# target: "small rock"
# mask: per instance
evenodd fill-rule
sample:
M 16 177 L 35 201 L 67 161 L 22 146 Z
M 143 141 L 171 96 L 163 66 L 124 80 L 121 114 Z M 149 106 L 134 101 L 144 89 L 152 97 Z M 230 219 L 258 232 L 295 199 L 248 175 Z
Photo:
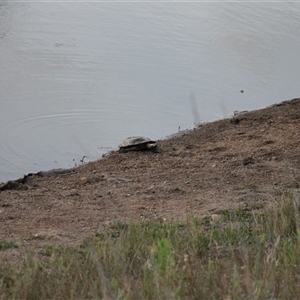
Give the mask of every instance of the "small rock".
M 86 177 L 81 177 L 79 181 L 80 184 L 83 185 L 87 184 L 88 182 L 88 178 Z
M 118 181 L 127 182 L 125 183 L 129 182 L 132 182 L 133 180 L 132 179 L 124 178 L 117 178 Z
M 168 191 L 171 193 L 182 193 L 186 192 L 178 187 L 176 187 L 171 189 Z
M 243 160 L 243 165 L 245 166 L 250 164 L 254 164 L 255 162 L 254 158 L 250 157 L 248 157 Z

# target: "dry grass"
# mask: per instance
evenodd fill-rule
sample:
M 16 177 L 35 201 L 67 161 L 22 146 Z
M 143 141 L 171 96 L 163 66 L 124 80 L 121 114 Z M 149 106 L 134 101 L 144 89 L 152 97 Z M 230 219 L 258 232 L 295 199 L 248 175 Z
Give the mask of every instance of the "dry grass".
M 201 221 L 191 217 L 186 224 L 155 222 L 128 225 L 117 223 L 105 232 L 100 232 L 76 247 L 55 245 L 46 245 L 39 254 L 32 249 L 26 249 L 24 256 L 17 265 L 3 260 L 0 266 L 0 299 L 185 299 L 297 299 L 300 279 L 300 200 L 287 195 L 285 202 L 275 209 L 257 213 L 244 210 L 224 211 L 217 220 L 206 219 Z M 1 240 L 0 247 L 1 251 L 10 251 L 6 248 L 15 246 L 11 242 Z

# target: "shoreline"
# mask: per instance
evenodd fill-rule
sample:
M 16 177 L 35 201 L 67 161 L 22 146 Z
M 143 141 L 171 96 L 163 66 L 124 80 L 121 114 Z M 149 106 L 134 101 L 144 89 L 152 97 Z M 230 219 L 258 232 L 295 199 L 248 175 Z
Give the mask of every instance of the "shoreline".
M 0 184 L 1 222 L 0 234 L 4 238 L 27 240 L 29 243 L 37 241 L 36 236 L 41 237 L 41 241 L 62 241 L 66 243 L 77 242 L 110 226 L 114 222 L 136 222 L 159 219 L 165 222 L 184 221 L 190 216 L 201 219 L 215 215 L 229 209 L 245 209 L 254 211 L 273 206 L 280 202 L 284 193 L 299 193 L 300 182 L 300 98 L 278 103 L 266 108 L 252 111 L 225 119 L 210 122 L 190 130 L 179 133 L 158 141 L 159 153 L 145 151 L 124 153 L 114 152 L 103 158 L 70 169 L 56 170 L 28 174 L 19 179 Z
M 232 116 L 221 119 L 195 124 L 195 127 L 186 129 L 170 134 L 163 138 L 157 141 L 164 141 L 176 138 L 179 138 L 184 135 L 188 134 L 193 131 L 199 129 L 199 128 L 208 124 L 224 120 L 229 120 L 237 118 L 243 115 L 264 109 L 273 108 L 271 107 L 280 106 L 285 102 L 292 101 L 290 100 L 284 100 L 284 101 L 268 106 L 264 108 L 252 110 L 253 111 L 244 110 L 246 111 L 234 111 Z M 32 176 L 49 177 L 57 175 L 61 173 L 66 173 L 70 172 L 74 169 L 82 165 L 77 165 L 69 168 L 56 168 L 48 170 L 42 170 L 35 172 L 30 172 L 25 174 L 21 177 L 14 179 L 10 179 L 0 182 L 0 191 L 6 189 L 2 187 L 11 184 L 20 183 L 24 183 L 28 177 Z M 117 150 L 112 150 L 102 154 L 102 156 L 95 160 L 86 163 L 93 163 L 98 161 L 104 158 L 109 156 L 110 154 L 115 152 Z M 82 164 L 86 164 L 85 162 Z

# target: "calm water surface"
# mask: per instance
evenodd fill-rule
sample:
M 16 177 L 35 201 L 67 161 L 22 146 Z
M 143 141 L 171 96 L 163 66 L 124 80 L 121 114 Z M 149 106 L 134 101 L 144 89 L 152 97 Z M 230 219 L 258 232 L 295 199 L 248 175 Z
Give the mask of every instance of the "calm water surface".
M 192 128 L 194 123 L 208 121 L 230 116 L 234 110 L 248 110 L 264 107 L 283 100 L 300 96 L 299 74 L 300 66 L 300 3 L 249 3 L 245 2 L 217 3 L 167 3 L 51 2 L 10 2 L 0 1 L 0 182 L 19 177 L 26 173 L 49 169 L 70 167 L 80 163 L 80 159 L 85 155 L 85 161 L 98 159 L 103 153 L 115 148 L 125 137 L 133 135 L 143 135 L 156 139 L 169 135 L 181 129 Z

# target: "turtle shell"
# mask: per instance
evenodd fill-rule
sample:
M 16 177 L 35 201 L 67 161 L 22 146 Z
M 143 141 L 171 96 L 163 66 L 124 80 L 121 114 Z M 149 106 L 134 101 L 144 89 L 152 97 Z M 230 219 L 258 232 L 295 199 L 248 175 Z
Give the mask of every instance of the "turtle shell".
M 139 136 L 135 136 L 133 137 L 129 137 L 124 140 L 119 146 L 119 151 L 124 152 L 131 151 L 148 150 L 152 149 L 156 147 L 156 142 L 146 137 Z

